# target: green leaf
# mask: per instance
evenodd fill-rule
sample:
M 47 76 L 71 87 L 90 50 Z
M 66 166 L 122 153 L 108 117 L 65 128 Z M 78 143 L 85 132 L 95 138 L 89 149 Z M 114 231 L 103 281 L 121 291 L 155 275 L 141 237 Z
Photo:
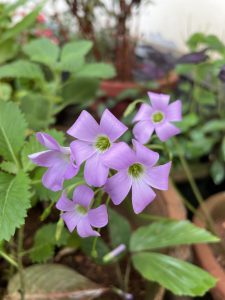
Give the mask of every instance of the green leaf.
M 202 131 L 205 133 L 210 133 L 216 131 L 224 131 L 225 129 L 225 120 L 211 120 L 213 121 L 209 121 L 203 126 Z
M 141 227 L 135 231 L 132 235 L 130 243 L 130 249 L 132 252 L 164 248 L 173 246 L 178 245 L 182 245 L 198 243 L 218 242 L 220 240 L 218 238 L 207 231 L 194 225 L 188 221 L 163 220 L 161 221 L 155 222 L 147 226 Z
M 199 103 L 203 105 L 214 105 L 216 102 L 216 98 L 215 94 L 209 91 L 203 89 L 199 87 L 195 87 L 193 91 L 193 96 L 196 100 Z
M 4 101 L 8 101 L 10 99 L 12 92 L 12 88 L 10 84 L 4 83 L 2 83 L 4 82 L 0 83 L 0 99 Z
M 146 102 L 145 101 L 141 99 L 137 99 L 139 100 L 136 100 L 129 104 L 125 111 L 123 115 L 125 117 L 129 116 L 130 114 L 134 112 L 135 109 L 137 104 L 142 103 Z
M 51 223 L 44 225 L 40 228 L 38 230 L 35 235 L 33 248 L 30 249 L 30 257 L 33 263 L 34 262 L 46 262 L 46 261 L 54 256 L 55 248 L 55 246 L 61 246 L 66 245 L 69 235 L 68 231 L 63 226 L 59 240 L 56 240 L 56 231 L 57 225 L 52 223 Z
M 119 214 L 114 210 L 110 209 L 109 212 L 109 229 L 111 244 L 114 247 L 116 247 L 121 244 L 125 244 L 127 247 L 129 244 L 129 242 L 131 234 L 131 227 L 127 219 L 121 215 Z
M 183 117 L 182 121 L 178 123 L 176 123 L 181 130 L 182 132 L 186 132 L 191 128 L 197 125 L 199 121 L 199 117 L 194 113 L 191 113 Z
M 191 264 L 166 255 L 161 254 L 157 253 L 141 253 L 133 255 L 132 259 L 135 269 L 146 279 L 155 282 L 159 283 L 159 284 L 172 292 L 176 295 L 198 296 L 202 296 L 210 289 L 215 286 L 217 280 L 208 273 L 197 267 Z
M 62 50 L 61 57 L 61 61 L 67 61 L 68 59 L 69 58 L 74 56 L 75 54 L 76 56 L 76 57 L 80 56 L 85 56 L 91 49 L 93 45 L 94 44 L 90 41 L 86 40 L 79 40 L 77 41 L 73 41 L 69 43 L 65 44 Z
M 97 256 L 94 260 L 99 264 L 105 263 L 103 261 L 103 257 L 108 253 L 110 252 L 110 249 L 101 237 L 99 237 L 98 239 L 97 237 L 96 248 Z M 84 253 L 90 257 L 92 257 L 93 243 L 95 239 L 95 237 L 91 237 L 89 238 L 81 239 L 81 248 Z
M 115 77 L 116 73 L 114 68 L 112 65 L 104 63 L 88 63 L 90 64 L 86 64 L 79 70 L 81 71 L 76 72 L 76 76 L 81 77 L 90 77 L 103 79 L 107 79 Z
M 17 156 L 24 142 L 26 126 L 26 123 L 23 116 L 15 103 L 9 102 L 0 102 L 0 153 L 6 160 L 13 161 L 17 164 Z
M 215 160 L 212 165 L 210 171 L 210 173 L 214 182 L 216 185 L 221 184 L 225 177 L 225 165 L 224 163 L 219 161 L 220 160 Z
M 1 64 L 14 57 L 18 51 L 18 44 L 12 39 L 13 40 L 8 40 L 1 45 L 0 48 L 0 64 Z
M 29 57 L 32 61 L 36 61 L 37 62 L 42 63 L 50 67 L 55 65 L 59 56 L 59 47 L 50 40 L 46 38 L 39 38 L 41 39 L 36 39 L 32 41 L 24 46 L 23 50 Z
M 44 79 L 43 74 L 40 67 L 38 65 L 25 60 L 17 60 L 17 61 L 4 65 L 0 67 L 0 78 L 18 78 L 37 79 L 42 80 Z
M 225 161 L 225 136 L 222 141 L 221 149 L 222 153 L 223 160 Z
M 30 207 L 29 179 L 26 174 L 21 171 L 15 176 L 0 172 L 0 240 L 6 240 L 8 241 L 15 232 L 15 229 L 20 227 L 24 223 L 28 208 Z
M 16 174 L 18 172 L 17 165 L 15 163 L 6 161 L 4 161 L 0 163 L 0 169 L 11 174 Z
M 188 39 L 187 44 L 192 51 L 198 50 L 197 49 L 198 45 L 204 43 L 205 41 L 205 35 L 202 33 L 199 32 L 194 34 Z

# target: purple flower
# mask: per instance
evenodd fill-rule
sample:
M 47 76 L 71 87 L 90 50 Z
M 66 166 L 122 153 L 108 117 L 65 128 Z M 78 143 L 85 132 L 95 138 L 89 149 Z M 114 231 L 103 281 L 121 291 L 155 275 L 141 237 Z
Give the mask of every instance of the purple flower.
M 61 215 L 69 230 L 71 233 L 76 227 L 79 236 L 83 237 L 96 236 L 101 236 L 97 231 L 93 230 L 92 226 L 97 228 L 101 228 L 107 225 L 108 221 L 108 217 L 106 205 L 103 204 L 96 208 L 92 209 L 90 208 L 94 193 L 91 188 L 84 185 L 80 185 L 74 190 L 73 197 L 72 201 L 68 199 L 65 192 L 63 192 L 61 197 L 58 201 L 56 205 L 57 209 L 65 212 Z
M 151 136 L 154 130 L 161 141 L 166 141 L 171 137 L 180 133 L 180 129 L 179 129 L 170 122 L 181 121 L 182 117 L 182 110 L 181 101 L 179 100 L 169 104 L 170 95 L 151 93 L 153 92 L 147 92 L 151 102 L 151 106 L 147 104 L 142 104 L 138 112 L 132 121 L 137 123 L 134 127 L 133 132 L 135 137 L 139 142 L 143 144 L 147 143 Z
M 36 135 L 37 140 L 49 150 L 39 152 L 29 155 L 32 162 L 40 166 L 46 167 L 49 169 L 45 173 L 42 178 L 43 185 L 47 188 L 53 191 L 60 191 L 63 187 L 64 180 L 70 179 L 76 175 L 79 171 L 79 167 L 74 164 L 73 159 L 70 153 L 70 147 L 64 147 L 60 146 L 56 140 L 49 135 L 45 133 L 38 132 Z
M 107 180 L 104 188 L 111 198 L 115 205 L 119 205 L 126 197 L 132 188 L 132 204 L 135 213 L 140 213 L 151 202 L 152 202 L 156 195 L 152 188 L 152 187 L 160 190 L 168 190 L 168 178 L 171 166 L 171 162 L 158 166 L 155 165 L 159 158 L 159 154 L 147 148 L 138 142 L 133 140 L 134 151 L 125 143 L 121 143 L 117 144 L 117 151 L 110 151 L 107 156 L 107 161 L 111 168 L 117 170 L 118 172 Z
M 106 109 L 101 118 L 99 125 L 92 116 L 86 111 L 82 111 L 82 112 L 74 124 L 67 132 L 70 135 L 76 138 L 77 140 L 71 143 L 70 147 L 74 157 L 78 165 L 80 165 L 85 161 L 84 175 L 86 182 L 90 185 L 97 187 L 104 185 L 107 179 L 109 171 L 109 167 L 107 165 L 104 161 L 104 157 L 107 153 L 109 149 L 113 148 L 114 143 L 128 128 L 118 120 L 110 111 Z

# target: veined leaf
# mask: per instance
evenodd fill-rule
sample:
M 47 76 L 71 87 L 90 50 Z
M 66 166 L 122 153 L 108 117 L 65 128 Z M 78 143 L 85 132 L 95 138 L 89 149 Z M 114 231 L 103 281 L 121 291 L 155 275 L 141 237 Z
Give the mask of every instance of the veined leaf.
M 141 227 L 134 232 L 131 238 L 130 244 L 130 248 L 132 252 L 148 250 L 157 249 L 179 245 L 199 243 L 218 242 L 219 240 L 218 238 L 207 231 L 194 225 L 188 221 L 163 220 L 161 221 L 157 221 L 152 224 L 147 226 Z
M 15 176 L 0 172 L 0 240 L 9 240 L 12 235 L 14 235 L 16 228 L 20 227 L 24 222 L 25 218 L 27 214 L 27 211 L 30 206 L 29 180 L 29 179 L 24 172 L 21 171 Z
M 157 253 L 140 253 L 133 255 L 132 259 L 135 269 L 146 279 L 158 283 L 175 294 L 177 295 L 198 296 L 202 296 L 210 289 L 215 286 L 217 280 L 208 273 L 201 269 L 191 264 L 169 256 Z
M 0 169 L 11 174 L 16 174 L 18 172 L 17 165 L 15 163 L 6 161 L 4 161 L 0 163 Z
M 17 156 L 24 142 L 25 135 L 26 123 L 22 114 L 15 103 L 9 102 L 0 102 L 0 153 L 5 159 L 9 161 L 13 161 L 17 164 Z

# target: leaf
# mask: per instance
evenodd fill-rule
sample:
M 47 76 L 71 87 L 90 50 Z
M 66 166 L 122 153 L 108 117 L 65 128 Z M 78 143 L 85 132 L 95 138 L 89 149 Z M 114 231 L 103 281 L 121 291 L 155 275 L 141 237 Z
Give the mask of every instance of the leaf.
M 176 295 L 198 296 L 202 296 L 210 289 L 215 286 L 217 280 L 208 273 L 197 267 L 191 264 L 174 258 L 169 256 L 157 253 L 140 253 L 133 255 L 132 260 L 135 268 L 145 279 L 153 281 L 158 283 L 175 294 Z
M 68 58 L 73 57 L 74 53 L 77 56 L 85 56 L 91 49 L 93 45 L 94 44 L 90 41 L 86 40 L 80 40 L 76 41 L 73 41 L 69 43 L 65 44 L 62 50 L 61 57 L 61 61 L 66 61 Z
M 191 128 L 198 124 L 199 120 L 199 118 L 195 113 L 191 113 L 183 117 L 182 121 L 178 123 L 175 124 L 180 128 L 182 132 L 186 132 Z
M 109 212 L 109 229 L 111 244 L 114 247 L 116 247 L 121 244 L 125 244 L 127 247 L 129 244 L 129 242 L 131 234 L 131 227 L 129 223 L 126 218 L 119 214 L 114 210 L 110 209 Z
M 17 156 L 24 142 L 26 126 L 26 123 L 22 114 L 15 103 L 9 102 L 0 102 L 0 154 L 7 160 L 17 162 Z
M 0 172 L 0 240 L 6 240 L 8 241 L 15 232 L 15 229 L 20 227 L 24 223 L 28 208 L 30 207 L 29 179 L 24 172 L 21 171 L 15 176 Z
M 210 173 L 214 182 L 216 185 L 221 184 L 225 177 L 225 167 L 224 163 L 219 161 L 220 160 L 215 160 L 211 166 L 210 171 Z
M 5 83 L 1 82 L 0 85 L 0 99 L 4 101 L 8 101 L 10 99 L 12 92 L 12 88 L 10 84 Z
M 44 80 L 43 74 L 40 67 L 38 65 L 25 60 L 21 60 L 23 59 L 10 63 L 9 63 L 0 67 L 0 78 L 21 78 Z
M 24 274 L 26 290 L 26 297 L 31 299 L 35 298 L 40 299 L 64 299 L 62 300 L 77 299 L 90 300 L 95 298 L 103 293 L 106 289 L 98 285 L 87 278 L 81 275 L 77 272 L 72 269 L 67 267 L 63 265 L 55 264 L 43 264 L 39 265 L 34 265 L 24 269 Z M 21 298 L 20 292 L 20 279 L 18 273 L 10 279 L 7 289 L 7 299 L 16 300 Z
M 0 64 L 1 64 L 14 57 L 18 51 L 18 45 L 13 39 L 9 39 L 0 46 Z
M 193 96 L 196 100 L 199 103 L 203 105 L 214 105 L 216 102 L 216 95 L 213 93 L 209 91 L 203 89 L 199 87 L 195 87 L 193 91 Z
M 205 35 L 203 33 L 199 32 L 194 34 L 188 39 L 187 44 L 192 51 L 195 51 L 197 49 L 198 45 L 204 43 L 205 41 Z
M 66 245 L 69 235 L 68 231 L 63 227 L 59 240 L 56 240 L 56 228 L 57 224 L 50 223 L 45 225 L 44 225 L 40 228 L 38 230 L 35 235 L 33 247 L 30 250 L 30 257 L 33 263 L 34 262 L 45 262 L 49 259 L 53 257 L 54 255 L 55 246 L 61 246 Z
M 161 221 L 155 222 L 147 226 L 141 227 L 135 231 L 132 235 L 130 243 L 130 249 L 132 252 L 148 250 L 157 249 L 179 245 L 184 245 L 198 243 L 218 242 L 220 240 L 218 238 L 207 231 L 194 225 L 188 221 L 163 220 Z
M 223 160 L 225 161 L 225 136 L 222 141 L 221 149 L 222 153 Z
M 39 38 L 41 39 L 36 39 L 27 44 L 23 47 L 23 51 L 27 54 L 32 61 L 34 61 L 45 64 L 46 65 L 51 67 L 55 65 L 59 56 L 59 47 L 55 44 L 49 39 L 45 38 Z
M 114 68 L 112 65 L 104 63 L 91 63 L 83 65 L 80 71 L 76 72 L 76 76 L 81 77 L 85 77 L 89 78 L 90 77 L 103 79 L 107 79 L 115 77 L 116 73 Z
M 18 172 L 17 165 L 15 163 L 6 161 L 4 161 L 0 163 L 0 169 L 11 174 L 16 174 Z
M 108 253 L 110 252 L 110 249 L 101 237 L 99 237 L 98 239 L 97 237 L 96 248 L 97 256 L 94 260 L 99 264 L 105 263 L 103 261 L 103 257 Z M 81 248 L 84 253 L 88 256 L 92 257 L 93 259 L 92 253 L 93 247 L 93 243 L 95 239 L 95 237 L 88 237 L 90 238 L 81 239 Z
M 123 115 L 125 117 L 129 116 L 130 114 L 134 112 L 135 109 L 137 104 L 139 103 L 143 103 L 146 101 L 139 99 L 137 100 L 136 100 L 129 104 L 125 111 Z
M 211 120 L 213 121 L 209 121 L 203 126 L 202 131 L 205 133 L 210 133 L 216 131 L 224 131 L 225 129 L 225 120 Z

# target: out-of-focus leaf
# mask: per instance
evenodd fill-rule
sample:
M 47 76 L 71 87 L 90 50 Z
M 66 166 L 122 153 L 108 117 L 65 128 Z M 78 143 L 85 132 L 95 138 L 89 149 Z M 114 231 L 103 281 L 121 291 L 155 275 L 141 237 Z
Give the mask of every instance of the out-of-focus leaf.
M 18 50 L 18 44 L 13 40 L 8 39 L 5 43 L 0 46 L 0 64 L 1 64 L 14 57 L 16 54 Z
M 6 101 L 10 99 L 12 93 L 12 89 L 11 85 L 8 84 L 3 82 L 0 82 L 0 100 Z
M 107 79 L 115 77 L 116 73 L 114 68 L 113 65 L 108 64 L 104 63 L 90 63 L 82 66 L 82 67 L 77 73 L 76 71 L 76 76 L 81 77 L 85 77 L 90 78 L 88 77 L 94 78 Z
M 225 166 L 224 162 L 220 162 L 219 160 L 215 160 L 212 165 L 210 171 L 212 177 L 215 184 L 219 184 L 224 180 L 225 176 Z
M 193 127 L 198 124 L 199 120 L 199 118 L 195 113 L 191 113 L 189 114 L 184 116 L 181 122 L 175 124 L 181 129 L 182 132 L 186 132 L 192 127 Z
M 203 126 L 202 131 L 205 133 L 211 133 L 215 131 L 224 131 L 225 129 L 225 120 L 211 120 L 213 121 L 209 121 Z

